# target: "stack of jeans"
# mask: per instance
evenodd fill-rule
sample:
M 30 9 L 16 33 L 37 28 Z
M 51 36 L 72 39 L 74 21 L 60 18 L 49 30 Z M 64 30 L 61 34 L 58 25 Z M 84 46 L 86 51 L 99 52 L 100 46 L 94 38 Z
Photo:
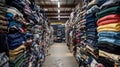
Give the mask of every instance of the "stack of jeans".
M 88 5 L 88 8 L 86 9 L 88 9 L 85 16 L 86 21 L 85 26 L 86 24 L 86 40 L 88 43 L 88 45 L 92 46 L 90 47 L 95 47 L 95 46 L 97 42 L 97 37 L 98 39 L 97 34 L 97 27 L 96 22 L 97 22 L 95 14 L 97 14 L 95 13 L 99 11 L 99 8 L 96 4 L 96 0 L 92 0 Z
M 113 53 L 116 54 L 120 54 L 120 49 L 119 51 L 120 43 L 120 36 L 119 38 L 120 34 L 120 0 L 107 0 L 107 1 L 103 3 L 100 7 L 100 12 L 96 13 L 97 19 L 98 19 L 97 23 L 98 27 L 97 30 L 99 39 L 98 40 L 98 48 L 107 52 Z

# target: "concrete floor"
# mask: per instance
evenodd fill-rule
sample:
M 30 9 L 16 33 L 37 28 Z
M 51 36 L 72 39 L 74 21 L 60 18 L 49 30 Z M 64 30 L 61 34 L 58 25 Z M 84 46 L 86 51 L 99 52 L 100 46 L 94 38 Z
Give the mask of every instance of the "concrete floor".
M 50 47 L 49 52 L 51 55 L 46 57 L 46 59 L 43 65 L 43 67 L 78 67 L 78 64 L 72 54 L 72 52 L 71 54 L 67 47 L 65 43 L 56 43 L 54 44 Z

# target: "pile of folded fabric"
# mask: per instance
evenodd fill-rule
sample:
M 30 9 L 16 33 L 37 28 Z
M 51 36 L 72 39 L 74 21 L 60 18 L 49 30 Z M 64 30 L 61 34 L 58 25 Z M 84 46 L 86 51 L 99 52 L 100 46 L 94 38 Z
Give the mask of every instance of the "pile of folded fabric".
M 99 9 L 99 8 L 96 4 L 96 0 L 93 0 L 89 2 L 87 7 L 86 16 L 85 14 L 86 24 L 85 22 L 86 28 L 86 40 L 88 43 L 88 45 L 92 46 L 90 47 L 95 47 L 95 45 L 97 42 L 97 37 L 98 39 L 97 34 L 97 27 L 96 22 L 97 22 L 95 14 L 96 14 L 96 13 Z
M 15 66 L 21 67 L 19 66 L 23 67 L 25 65 L 24 63 L 28 64 L 27 63 L 29 62 L 28 57 L 29 59 L 28 53 L 29 55 L 29 51 L 28 46 L 29 48 L 32 42 L 31 38 L 32 36 L 31 32 L 28 30 L 33 27 L 32 26 L 36 24 L 40 21 L 39 16 L 39 11 L 40 11 L 39 7 L 35 6 L 34 6 L 33 2 L 34 3 L 33 1 L 25 0 L 9 0 L 11 1 L 7 1 L 9 6 L 6 11 L 7 11 L 6 16 L 9 22 L 8 28 L 9 26 L 9 31 L 7 35 L 7 38 L 9 50 L 10 66 L 13 67 L 17 67 Z
M 120 49 L 119 51 L 120 45 L 120 22 L 119 24 L 120 20 L 120 0 L 110 0 L 104 1 L 104 0 L 102 1 L 102 0 L 98 0 L 99 3 L 98 3 L 100 6 L 100 12 L 96 13 L 96 16 L 98 20 L 97 22 L 98 28 L 97 27 L 98 37 L 99 37 L 98 40 L 98 44 L 97 44 L 99 49 L 106 52 L 106 54 L 111 53 L 109 54 L 114 54 L 119 55 L 120 53 Z M 115 65 L 112 63 L 108 63 L 112 65 L 109 66 L 113 67 Z M 109 64 L 105 63 L 103 64 L 106 66 Z M 104 3 L 100 3 L 100 1 L 101 1 Z
M 97 22 L 98 28 L 97 28 L 99 40 L 98 38 L 98 44 L 99 48 L 108 52 L 114 53 L 116 54 L 120 54 L 120 52 L 118 48 L 120 47 L 120 40 L 119 42 L 120 36 L 119 38 L 120 34 L 120 22 L 119 24 L 120 20 L 120 1 L 118 0 L 110 0 L 106 1 L 103 5 L 100 6 L 100 13 L 99 11 L 96 15 L 98 20 Z
M 5 18 L 6 12 L 7 7 L 4 0 L 0 0 L 0 67 L 9 67 L 9 63 L 8 52 L 8 48 L 7 37 L 8 27 L 9 23 L 6 17 Z

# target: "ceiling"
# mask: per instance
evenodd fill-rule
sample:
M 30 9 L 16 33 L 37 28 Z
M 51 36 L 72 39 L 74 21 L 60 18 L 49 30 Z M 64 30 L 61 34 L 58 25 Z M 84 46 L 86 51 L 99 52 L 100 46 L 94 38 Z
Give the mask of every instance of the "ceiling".
M 36 3 L 41 7 L 39 8 L 43 8 L 46 12 L 47 17 L 49 21 L 54 22 L 58 21 L 57 22 L 59 21 L 64 22 L 66 22 L 67 19 L 68 21 L 71 12 L 72 12 L 77 4 L 80 3 L 81 0 L 41 0 L 37 0 Z M 60 6 L 58 9 L 58 1 L 60 2 Z M 58 14 L 58 10 L 59 8 L 60 12 Z M 60 17 L 57 16 L 60 15 Z M 58 19 L 59 17 L 60 19 L 61 20 Z

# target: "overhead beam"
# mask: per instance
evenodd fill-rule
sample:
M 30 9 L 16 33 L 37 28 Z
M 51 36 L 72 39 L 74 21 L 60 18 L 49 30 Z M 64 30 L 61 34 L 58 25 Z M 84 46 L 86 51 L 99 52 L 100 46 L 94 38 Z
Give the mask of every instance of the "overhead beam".
M 40 7 L 43 8 L 58 8 L 58 6 L 56 5 L 50 5 L 46 4 L 48 5 L 39 4 Z M 76 4 L 71 4 L 73 5 L 60 5 L 61 8 L 75 8 Z
M 46 11 L 46 13 L 58 13 L 58 11 Z M 60 11 L 60 13 L 71 13 L 73 11 Z

